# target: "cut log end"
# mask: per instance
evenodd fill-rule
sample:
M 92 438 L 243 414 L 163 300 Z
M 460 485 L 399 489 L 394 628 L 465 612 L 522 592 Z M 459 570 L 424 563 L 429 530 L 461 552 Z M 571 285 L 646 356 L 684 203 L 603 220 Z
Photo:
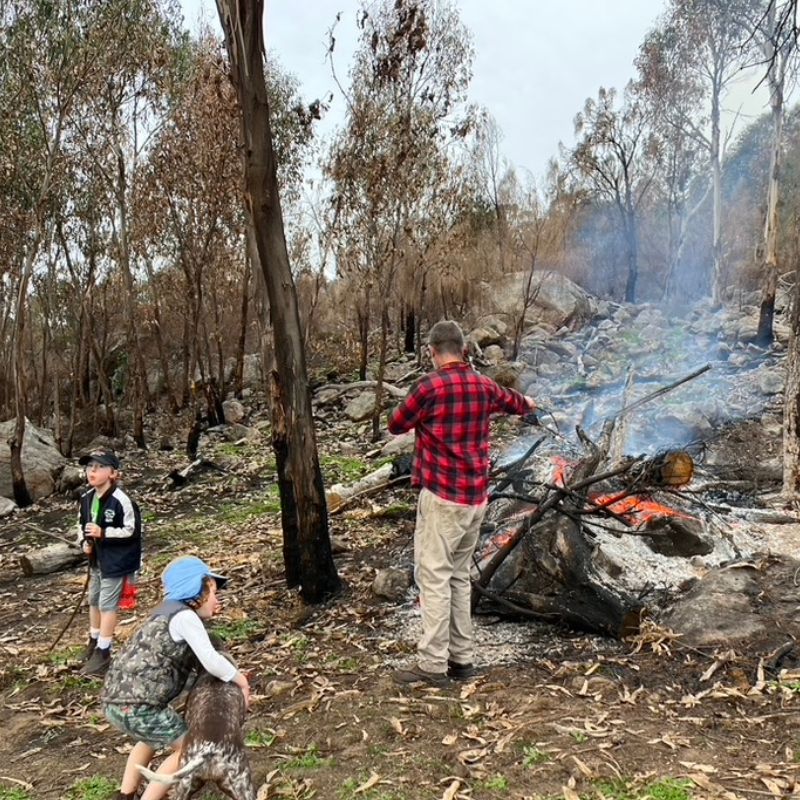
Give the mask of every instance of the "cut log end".
M 24 577 L 30 577 L 35 575 L 52 573 L 71 566 L 84 560 L 85 556 L 80 549 L 60 542 L 23 553 L 17 557 Z

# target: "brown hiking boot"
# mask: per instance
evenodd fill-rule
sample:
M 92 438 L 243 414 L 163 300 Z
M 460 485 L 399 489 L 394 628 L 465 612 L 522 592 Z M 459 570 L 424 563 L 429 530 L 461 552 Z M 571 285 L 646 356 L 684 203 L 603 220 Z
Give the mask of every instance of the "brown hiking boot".
M 110 664 L 111 656 L 111 648 L 102 648 L 96 647 L 94 651 L 89 659 L 81 670 L 81 674 L 92 676 L 103 676 L 106 672 Z
M 438 688 L 447 688 L 450 684 L 450 680 L 446 673 L 436 673 L 425 671 L 418 666 L 414 666 L 406 669 L 396 671 L 392 673 L 392 678 L 395 683 L 402 685 L 426 684 Z

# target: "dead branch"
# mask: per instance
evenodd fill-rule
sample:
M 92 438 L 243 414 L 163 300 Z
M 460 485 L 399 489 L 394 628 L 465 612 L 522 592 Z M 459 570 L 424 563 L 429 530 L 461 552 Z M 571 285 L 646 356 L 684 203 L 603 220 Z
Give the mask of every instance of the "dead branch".
M 711 369 L 712 364 L 707 364 L 688 375 L 668 385 L 662 387 L 646 395 L 633 403 L 624 406 L 611 417 L 610 420 L 616 420 L 620 418 L 653 399 L 667 393 L 702 374 Z
M 324 384 L 316 389 L 316 393 L 332 390 L 336 393 L 319 402 L 323 404 L 332 402 L 342 395 L 352 390 L 375 388 L 377 385 L 377 381 L 371 380 L 367 380 L 344 384 Z M 382 383 L 383 390 L 394 397 L 402 399 L 407 395 L 407 390 L 385 382 Z
M 328 510 L 329 515 L 334 515 L 339 513 L 356 500 L 371 495 L 376 494 L 385 489 L 409 481 L 411 475 L 404 475 L 367 488 L 341 500 L 339 504 Z

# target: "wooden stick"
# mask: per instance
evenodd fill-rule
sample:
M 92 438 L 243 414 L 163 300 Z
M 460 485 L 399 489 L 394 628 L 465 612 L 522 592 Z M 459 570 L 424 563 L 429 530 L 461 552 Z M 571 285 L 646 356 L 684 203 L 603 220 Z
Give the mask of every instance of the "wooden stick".
M 79 549 L 81 546 L 73 539 L 68 539 L 59 535 L 54 534 L 39 527 L 30 522 L 24 521 L 22 525 L 34 532 L 47 537 L 52 538 L 65 544 L 72 548 Z
M 651 400 L 668 392 L 710 370 L 712 365 L 707 364 L 688 375 L 668 385 L 662 387 L 632 403 L 624 406 L 611 417 L 607 418 L 614 421 L 625 415 Z
M 74 620 L 79 610 L 87 591 L 91 575 L 91 562 L 88 562 L 86 576 L 80 596 L 67 622 L 63 627 L 56 638 L 49 647 L 47 653 L 51 652 L 59 642 Z

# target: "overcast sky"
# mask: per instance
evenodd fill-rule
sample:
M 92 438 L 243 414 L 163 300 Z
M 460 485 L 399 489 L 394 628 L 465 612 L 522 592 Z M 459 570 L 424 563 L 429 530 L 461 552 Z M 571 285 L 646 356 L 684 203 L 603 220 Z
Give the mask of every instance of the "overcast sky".
M 543 176 L 548 159 L 557 154 L 559 140 L 570 146 L 574 141 L 573 120 L 588 96 L 595 97 L 600 86 L 622 88 L 635 74 L 633 63 L 641 41 L 665 7 L 665 0 L 572 0 L 557 3 L 550 0 L 456 0 L 461 19 L 472 34 L 475 50 L 470 100 L 487 108 L 495 117 L 503 133 L 502 153 L 516 166 Z M 306 102 L 333 92 L 334 100 L 322 133 L 343 121 L 343 100 L 337 93 L 326 59 L 327 34 L 340 10 L 343 18 L 337 27 L 337 73 L 345 85 L 356 37 L 355 16 L 361 4 L 355 0 L 265 0 L 266 45 L 287 71 L 297 76 Z M 187 27 L 194 31 L 202 18 L 219 30 L 215 0 L 181 0 Z

